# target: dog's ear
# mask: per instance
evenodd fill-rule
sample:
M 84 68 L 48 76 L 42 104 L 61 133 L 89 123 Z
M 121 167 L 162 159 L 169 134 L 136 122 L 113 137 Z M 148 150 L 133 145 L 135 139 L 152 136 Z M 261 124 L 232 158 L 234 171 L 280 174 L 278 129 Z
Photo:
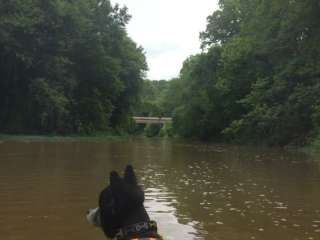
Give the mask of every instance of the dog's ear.
M 110 186 L 114 186 L 118 185 L 119 182 L 121 182 L 121 178 L 117 172 L 116 171 L 112 171 L 111 173 L 110 171 Z
M 136 185 L 137 185 L 137 179 L 132 166 L 131 165 L 127 165 L 126 169 L 125 167 L 124 178 L 125 182 L 129 184 Z

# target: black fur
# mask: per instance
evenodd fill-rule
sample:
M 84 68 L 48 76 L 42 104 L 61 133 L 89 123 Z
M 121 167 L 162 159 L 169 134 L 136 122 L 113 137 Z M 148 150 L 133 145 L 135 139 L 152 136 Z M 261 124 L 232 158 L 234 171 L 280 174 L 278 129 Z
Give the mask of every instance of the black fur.
M 124 172 L 124 178 L 120 177 L 118 173 L 113 170 L 110 174 L 110 185 L 105 188 L 101 193 L 99 199 L 99 205 L 101 212 L 101 222 L 102 228 L 106 236 L 110 238 L 114 238 L 118 230 L 126 226 L 132 225 L 141 222 L 145 222 L 150 221 L 149 217 L 143 205 L 144 199 L 144 193 L 142 189 L 138 184 L 133 168 L 129 164 L 126 168 Z M 140 236 L 143 237 L 154 237 L 159 236 L 155 233 L 151 233 L 147 236 Z

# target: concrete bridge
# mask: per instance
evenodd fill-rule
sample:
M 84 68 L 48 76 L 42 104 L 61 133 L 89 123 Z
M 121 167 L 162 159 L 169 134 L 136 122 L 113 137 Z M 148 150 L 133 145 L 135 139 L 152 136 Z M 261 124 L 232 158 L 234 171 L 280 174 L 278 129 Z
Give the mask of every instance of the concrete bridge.
M 172 118 L 166 117 L 133 117 L 134 120 L 136 124 L 159 124 L 172 123 Z

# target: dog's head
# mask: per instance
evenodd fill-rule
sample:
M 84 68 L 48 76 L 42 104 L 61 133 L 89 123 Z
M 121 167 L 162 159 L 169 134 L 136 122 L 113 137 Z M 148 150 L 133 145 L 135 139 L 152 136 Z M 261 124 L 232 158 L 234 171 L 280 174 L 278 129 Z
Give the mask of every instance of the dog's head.
M 123 178 L 115 171 L 110 172 L 110 184 L 101 192 L 99 200 L 99 205 L 101 213 L 101 224 L 103 229 L 105 233 L 108 237 L 113 238 L 116 234 L 118 230 L 124 226 L 128 217 L 136 209 L 138 209 L 143 206 L 144 198 L 144 192 L 138 184 L 133 168 L 129 164 L 125 169 Z

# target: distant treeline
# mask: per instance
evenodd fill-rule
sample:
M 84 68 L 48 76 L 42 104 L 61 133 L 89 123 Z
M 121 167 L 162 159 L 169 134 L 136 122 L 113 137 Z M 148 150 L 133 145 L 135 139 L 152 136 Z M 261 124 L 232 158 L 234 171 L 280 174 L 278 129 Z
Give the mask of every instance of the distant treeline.
M 8 1 L 0 1 L 0 132 L 11 133 L 55 133 L 59 134 L 76 133 L 90 133 L 118 128 L 125 128 L 131 120 L 129 116 L 132 111 L 132 107 L 136 102 L 144 73 L 147 68 L 144 53 L 128 36 L 125 28 L 130 17 L 127 13 L 127 9 L 111 5 L 109 0 L 52 0 L 48 1 L 38 0 L 12 0 Z
M 170 91 L 174 91 L 176 90 L 170 86 L 175 81 L 170 81 L 162 80 L 158 81 L 144 80 L 142 86 L 141 90 L 138 104 L 134 108 L 134 116 L 157 117 L 161 117 L 172 116 L 172 113 L 175 108 L 175 104 L 172 100 L 172 95 L 176 94 Z M 133 131 L 134 134 L 143 134 L 149 137 L 158 137 L 156 136 L 165 137 L 170 137 L 173 135 L 172 128 L 172 123 L 163 125 L 153 124 L 139 125 L 134 128 Z
M 176 94 L 170 90 L 174 90 L 171 85 L 173 82 L 173 80 L 169 81 L 164 80 L 156 81 L 148 80 L 144 80 L 142 86 L 141 91 L 139 96 L 140 96 L 138 104 L 134 107 L 134 113 L 136 116 L 155 117 L 161 117 L 172 116 L 172 113 L 175 108 L 175 104 L 172 100 L 172 95 Z
M 317 146 L 320 142 L 320 0 L 219 0 L 220 8 L 209 16 L 206 30 L 200 34 L 202 53 L 188 58 L 184 63 L 179 77 L 170 81 L 142 81 L 147 67 L 143 51 L 127 36 L 126 25 L 130 18 L 126 8 L 111 5 L 109 0 L 11 0 L 0 2 L 0 133 L 55 133 L 59 134 L 78 133 L 88 134 L 113 129 L 126 129 L 131 123 L 131 113 L 142 116 L 173 116 L 173 132 L 179 136 L 206 140 L 250 142 L 283 145 L 292 143 L 303 144 L 318 137 Z
M 265 1 L 257 0 L 220 0 L 220 9 L 209 16 L 206 30 L 200 34 L 202 45 L 203 53 L 190 57 L 185 61 L 179 77 L 170 81 L 157 99 L 157 104 L 149 100 L 148 107 L 154 104 L 156 113 L 174 116 L 173 131 L 181 136 L 197 138 L 207 140 L 225 140 L 271 144 L 271 145 L 304 144 L 317 136 L 320 128 L 320 0 L 269 0 Z M 156 84 L 146 83 L 146 87 Z M 163 83 L 159 83 L 159 89 L 163 87 Z

